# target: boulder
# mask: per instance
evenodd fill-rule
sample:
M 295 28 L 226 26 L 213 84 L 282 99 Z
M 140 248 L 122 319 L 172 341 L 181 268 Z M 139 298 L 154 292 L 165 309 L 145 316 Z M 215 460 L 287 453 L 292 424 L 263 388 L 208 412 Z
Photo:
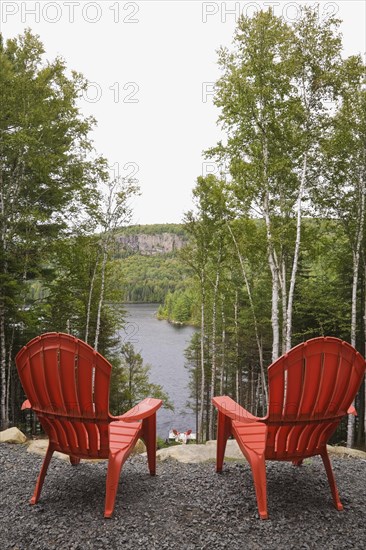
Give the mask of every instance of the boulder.
M 32 440 L 28 446 L 27 451 L 28 452 L 42 456 L 45 456 L 48 446 L 48 439 L 38 439 L 36 440 Z M 53 453 L 53 457 L 63 460 L 69 460 L 69 456 L 65 454 L 56 451 Z
M 216 440 L 210 440 L 205 444 L 195 445 L 197 444 L 176 445 L 162 449 L 157 452 L 157 458 L 162 461 L 171 458 L 183 463 L 198 463 L 216 460 Z M 228 459 L 243 460 L 244 458 L 235 440 L 228 440 L 225 453 L 225 458 Z
M 157 458 L 162 461 L 171 458 L 183 463 L 197 463 L 216 460 L 216 440 L 209 440 L 203 445 L 198 445 L 192 444 L 171 446 L 157 451 Z M 362 459 L 366 461 L 366 452 L 360 450 L 339 446 L 331 446 L 327 445 L 328 453 Z M 225 457 L 226 460 L 245 460 L 245 459 L 235 439 L 229 439 L 226 446 Z
M 29 444 L 27 450 L 28 452 L 40 455 L 41 456 L 45 456 L 47 450 L 48 444 L 48 439 L 38 439 L 36 440 L 32 440 Z M 143 441 L 139 439 L 136 445 L 131 454 L 140 454 L 146 452 L 146 447 Z M 53 457 L 63 460 L 69 460 L 69 456 L 65 454 L 55 451 Z M 105 459 L 92 459 L 92 461 L 98 462 Z M 84 459 L 81 460 L 84 461 Z M 87 461 L 90 462 L 90 460 Z
M 349 448 L 342 446 L 333 446 L 327 445 L 327 449 L 330 454 L 343 455 L 349 456 L 355 458 L 359 458 L 365 460 L 366 460 L 366 452 L 361 450 L 350 448 Z
M 17 428 L 16 427 L 12 427 L 0 432 L 0 443 L 14 443 L 12 444 L 24 443 L 27 441 L 27 437 Z
M 48 439 L 47 438 L 43 439 L 32 440 L 28 445 L 27 452 L 28 452 L 42 456 L 45 456 L 48 446 Z M 69 461 L 69 455 L 56 451 L 55 451 L 52 456 L 58 459 L 62 460 Z M 100 462 L 106 459 L 82 459 L 81 462 Z
M 132 451 L 131 455 L 141 454 L 146 452 L 146 446 L 144 442 L 140 439 L 139 439 L 136 444 L 133 450 Z

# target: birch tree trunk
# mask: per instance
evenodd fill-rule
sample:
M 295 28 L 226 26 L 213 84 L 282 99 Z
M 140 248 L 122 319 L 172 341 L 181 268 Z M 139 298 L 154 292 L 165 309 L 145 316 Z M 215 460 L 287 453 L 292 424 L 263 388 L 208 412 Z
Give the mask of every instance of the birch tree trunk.
M 298 197 L 297 204 L 296 240 L 295 243 L 294 256 L 290 284 L 288 296 L 286 334 L 286 344 L 285 351 L 289 351 L 292 346 L 292 325 L 293 307 L 294 291 L 295 287 L 301 241 L 302 209 L 302 202 L 305 186 L 307 167 L 307 153 L 305 153 Z
M 105 283 L 105 276 L 106 266 L 108 254 L 108 240 L 106 239 L 103 245 L 103 253 L 101 271 L 101 286 L 98 305 L 96 324 L 96 328 L 94 346 L 94 348 L 97 352 L 98 348 L 100 330 L 100 326 L 102 309 L 104 301 Z
M 271 304 L 272 308 L 271 315 L 271 320 L 273 337 L 272 348 L 272 363 L 279 357 L 279 340 L 280 336 L 279 329 L 279 268 L 274 247 L 271 226 L 268 181 L 268 145 L 266 136 L 264 136 L 263 149 L 264 171 L 264 180 L 263 211 L 265 220 L 267 239 L 268 260 L 272 278 L 272 295 Z
M 9 344 L 7 353 L 8 355 L 7 376 L 6 389 L 6 406 L 8 425 L 9 423 L 10 400 L 11 377 L 12 371 L 12 359 L 14 339 L 14 327 L 13 325 L 11 337 Z M 12 415 L 14 422 L 14 414 L 13 417 Z
M 1 417 L 1 426 L 2 430 L 7 429 L 9 424 L 8 411 L 6 405 L 7 384 L 6 371 L 6 349 L 5 326 L 5 309 L 4 304 L 2 299 L 0 302 L 0 355 L 1 353 L 0 361 L 1 383 L 1 399 L 0 403 Z
M 351 345 L 355 347 L 356 345 L 356 332 L 357 310 L 357 292 L 359 268 L 361 244 L 363 239 L 365 216 L 365 186 L 363 181 L 361 181 L 359 191 L 360 195 L 359 200 L 357 222 L 357 230 L 354 249 L 353 250 L 353 268 L 352 291 L 351 320 Z M 347 432 L 347 447 L 351 447 L 354 443 L 355 421 L 355 417 L 349 413 L 348 417 Z
M 86 321 L 85 338 L 85 342 L 88 343 L 89 331 L 90 320 L 91 312 L 91 306 L 94 287 L 94 286 L 98 264 L 98 259 L 99 261 L 98 255 L 97 255 L 90 284 L 88 300 L 87 309 Z
M 272 278 L 272 287 L 271 310 L 271 320 L 273 337 L 272 348 L 272 363 L 279 357 L 279 343 L 280 339 L 279 322 L 279 271 L 275 253 L 272 241 L 271 226 L 267 204 L 268 202 L 268 197 L 265 203 L 265 217 L 267 232 L 267 240 L 268 260 Z
M 204 287 L 205 281 L 203 273 L 201 273 L 201 278 L 200 282 L 201 286 L 201 335 L 200 339 L 201 359 L 201 377 L 200 400 L 200 406 L 198 422 L 198 440 L 203 444 L 203 428 L 204 408 L 205 386 L 205 357 L 204 350 L 205 328 L 205 291 Z
M 0 405 L 1 425 L 1 429 L 6 429 L 8 426 L 8 413 L 6 403 L 7 386 L 6 371 L 6 357 L 7 355 L 5 331 L 5 307 L 4 298 L 0 295 L 0 374 L 1 394 Z M 5 275 L 7 271 L 6 259 L 7 245 L 7 218 L 5 208 L 5 200 L 2 173 L 0 169 L 0 202 L 1 224 L 1 248 L 5 258 L 3 272 Z
M 238 314 L 238 291 L 235 292 L 234 314 L 235 336 L 235 400 L 240 404 L 240 392 L 239 369 L 239 337 Z
M 225 319 L 224 304 L 222 300 L 221 305 L 222 328 L 221 339 L 221 362 L 220 377 L 220 381 L 219 394 L 223 396 L 224 390 L 224 385 L 225 363 L 225 359 L 226 331 L 226 321 Z
M 217 338 L 216 339 L 217 311 L 217 298 L 220 279 L 221 250 L 221 249 L 221 247 L 219 251 L 214 290 L 212 312 L 212 332 L 211 355 L 211 381 L 210 388 L 209 411 L 209 427 L 208 425 L 209 440 L 214 438 L 213 428 L 214 430 L 214 407 L 212 401 L 213 396 L 214 398 L 216 384 L 217 364 L 217 348 L 216 344 Z

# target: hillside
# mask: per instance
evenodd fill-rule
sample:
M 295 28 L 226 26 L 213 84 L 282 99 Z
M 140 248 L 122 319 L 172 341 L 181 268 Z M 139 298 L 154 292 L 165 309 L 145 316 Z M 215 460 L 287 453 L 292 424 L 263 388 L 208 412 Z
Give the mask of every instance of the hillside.
M 120 230 L 116 237 L 116 247 L 111 267 L 114 284 L 123 284 L 124 302 L 156 302 L 163 303 L 167 294 L 180 290 L 184 290 L 187 286 L 191 275 L 187 267 L 185 267 L 179 259 L 177 253 L 187 241 L 183 226 L 175 224 L 155 224 L 147 225 L 131 226 Z

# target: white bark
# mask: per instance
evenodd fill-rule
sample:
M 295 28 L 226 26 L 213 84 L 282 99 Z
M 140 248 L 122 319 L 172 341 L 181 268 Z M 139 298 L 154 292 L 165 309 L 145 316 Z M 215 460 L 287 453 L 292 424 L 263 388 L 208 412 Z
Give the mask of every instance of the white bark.
M 204 405 L 205 387 L 205 367 L 204 350 L 205 328 L 205 291 L 204 286 L 205 282 L 203 273 L 201 273 L 201 277 L 200 281 L 201 287 L 201 336 L 200 340 L 201 354 L 201 371 L 200 406 L 198 422 L 198 439 L 201 443 L 204 441 L 203 432 Z
M 239 338 L 238 331 L 239 333 L 238 318 L 238 294 L 237 290 L 235 294 L 234 313 L 235 337 L 235 389 L 236 393 L 235 398 L 238 403 L 240 402 L 240 391 L 239 368 Z
M 87 310 L 86 321 L 85 338 L 85 342 L 88 343 L 89 331 L 90 320 L 91 312 L 91 308 L 93 293 L 96 276 L 98 264 L 98 259 L 99 261 L 98 255 L 97 255 L 94 266 L 92 278 L 90 282 L 88 301 Z
M 209 414 L 209 426 L 208 431 L 209 435 L 209 439 L 214 439 L 214 407 L 212 402 L 215 392 L 216 381 L 217 365 L 216 340 L 217 310 L 217 298 L 220 279 L 221 250 L 221 247 L 220 247 L 218 258 L 214 288 L 212 311 L 212 332 L 211 355 L 211 378 L 210 391 Z
M 7 372 L 6 393 L 6 409 L 8 417 L 7 418 L 9 423 L 10 400 L 11 375 L 12 371 L 12 362 L 13 364 L 12 357 L 13 353 L 14 335 L 15 331 L 13 325 L 11 337 L 8 348 L 7 352 L 8 358 Z
M 273 337 L 272 350 L 272 362 L 276 360 L 279 356 L 279 317 L 278 313 L 279 305 L 279 268 L 273 243 L 271 227 L 268 181 L 268 145 L 266 136 L 264 136 L 263 150 L 264 172 L 264 183 L 263 210 L 266 227 L 267 240 L 268 260 L 272 278 L 272 295 L 271 304 L 272 308 L 271 315 L 271 320 Z
M 298 198 L 297 212 L 296 235 L 294 254 L 291 277 L 289 290 L 286 320 L 287 320 L 286 327 L 286 351 L 290 351 L 292 344 L 292 325 L 293 303 L 294 293 L 300 248 L 301 241 L 302 209 L 302 202 L 305 186 L 307 167 L 307 154 L 305 153 L 304 157 L 302 174 L 300 184 Z
M 99 297 L 97 314 L 96 325 L 95 339 L 94 344 L 94 348 L 97 352 L 98 347 L 100 331 L 101 315 L 104 301 L 105 287 L 105 276 L 106 268 L 108 253 L 108 241 L 106 240 L 104 241 L 102 262 L 101 271 L 101 285 Z
M 0 296 L 0 373 L 1 395 L 0 405 L 1 423 L 1 428 L 5 430 L 8 426 L 6 400 L 7 387 L 6 372 L 6 352 L 5 327 L 5 310 L 4 299 Z M 5 200 L 3 188 L 3 184 L 1 170 L 0 171 L 1 184 L 0 187 L 0 201 L 1 223 L 1 246 L 6 260 L 6 254 L 7 242 L 6 235 L 7 231 L 6 226 Z M 4 265 L 4 273 L 6 273 L 6 265 Z
M 280 283 L 282 302 L 282 337 L 281 354 L 285 353 L 286 347 L 286 335 L 288 322 L 287 317 L 287 288 L 286 265 L 286 260 L 282 253 L 281 258 L 281 267 L 282 275 L 281 273 Z
M 226 321 L 225 319 L 224 304 L 222 300 L 221 305 L 222 326 L 221 341 L 221 363 L 220 380 L 219 395 L 223 395 L 224 382 L 225 368 L 225 356 L 226 334 Z
M 0 403 L 1 419 L 1 427 L 3 430 L 8 428 L 8 411 L 6 405 L 7 382 L 6 377 L 6 351 L 5 328 L 5 311 L 3 302 L 0 302 L 0 362 L 1 384 L 1 399 Z
M 356 332 L 357 310 L 357 291 L 359 268 L 361 245 L 363 239 L 365 220 L 365 185 L 361 179 L 359 191 L 360 195 L 359 199 L 358 208 L 356 237 L 353 252 L 353 269 L 352 292 L 351 319 L 351 345 L 355 347 L 356 345 Z M 355 421 L 355 417 L 352 415 L 348 415 L 347 434 L 347 447 L 352 447 L 354 443 Z
M 268 260 L 272 278 L 271 320 L 273 337 L 272 350 L 272 363 L 279 357 L 279 316 L 278 312 L 279 304 L 279 271 L 275 253 L 273 246 L 271 230 L 271 225 L 268 206 L 268 194 L 264 204 L 264 211 L 267 233 L 267 240 Z

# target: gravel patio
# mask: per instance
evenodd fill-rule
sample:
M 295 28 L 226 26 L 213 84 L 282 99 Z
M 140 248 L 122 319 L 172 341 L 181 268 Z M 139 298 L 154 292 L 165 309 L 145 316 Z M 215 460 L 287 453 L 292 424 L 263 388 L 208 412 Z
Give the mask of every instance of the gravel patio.
M 105 520 L 103 515 L 106 463 L 82 463 L 76 468 L 63 461 L 55 459 L 51 461 L 40 502 L 36 507 L 28 504 L 43 458 L 26 452 L 26 446 L 2 444 L 0 448 L 0 546 L 1 550 L 110 549 L 168 548 L 173 549 L 291 549 L 363 549 L 366 545 L 365 491 L 366 485 L 366 460 L 350 458 L 331 457 L 341 497 L 345 510 L 338 513 L 333 506 L 330 492 L 322 462 L 317 458 L 308 459 L 302 468 L 295 468 L 290 463 L 267 462 L 268 495 L 270 519 L 266 522 L 258 519 L 254 490 L 248 463 L 227 461 L 222 475 L 215 474 L 213 463 L 195 464 L 183 464 L 170 459 L 158 463 L 157 476 L 152 479 L 147 472 L 146 459 L 138 455 L 130 458 L 123 468 L 113 519 Z

